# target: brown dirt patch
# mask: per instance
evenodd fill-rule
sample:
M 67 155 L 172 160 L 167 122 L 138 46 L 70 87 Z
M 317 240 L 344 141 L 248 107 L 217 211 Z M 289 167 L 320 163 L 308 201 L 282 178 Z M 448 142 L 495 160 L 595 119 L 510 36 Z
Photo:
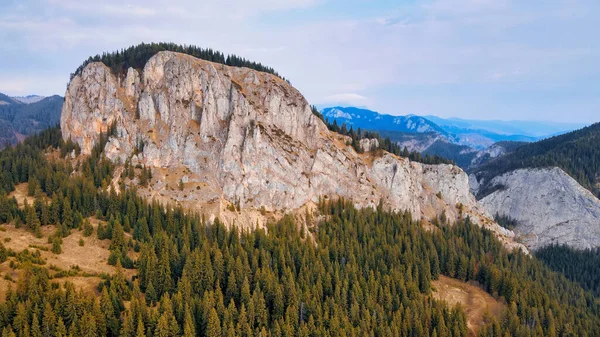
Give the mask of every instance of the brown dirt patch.
M 78 276 L 68 277 L 60 278 L 52 280 L 52 282 L 58 283 L 62 285 L 67 282 L 72 282 L 76 289 L 81 290 L 86 294 L 99 296 L 100 292 L 98 290 L 98 286 L 102 280 L 100 277 L 88 276 L 90 277 Z
M 488 314 L 494 317 L 501 317 L 505 310 L 506 305 L 498 301 L 489 294 L 477 286 L 444 276 L 440 276 L 439 280 L 433 281 L 432 284 L 435 289 L 432 296 L 436 299 L 446 301 L 448 305 L 453 306 L 460 304 L 467 316 L 467 325 L 470 335 L 475 336 L 478 328 L 485 323 L 485 316 Z
M 11 192 L 8 196 L 10 198 L 15 197 L 20 208 L 24 207 L 24 203 L 26 199 L 29 205 L 33 204 L 36 198 L 28 196 L 28 192 L 27 183 L 22 183 L 15 186 L 15 190 Z

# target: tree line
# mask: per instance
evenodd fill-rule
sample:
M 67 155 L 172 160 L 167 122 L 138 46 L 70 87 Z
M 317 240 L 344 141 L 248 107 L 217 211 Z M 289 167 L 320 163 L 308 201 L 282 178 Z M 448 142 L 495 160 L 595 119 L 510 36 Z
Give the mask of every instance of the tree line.
M 96 62 L 102 62 L 111 69 L 114 74 L 125 74 L 130 67 L 138 70 L 143 69 L 147 61 L 153 56 L 161 51 L 170 51 L 182 53 L 198 58 L 212 62 L 238 67 L 245 67 L 259 71 L 272 74 L 285 80 L 272 68 L 257 62 L 251 61 L 239 56 L 233 54 L 226 56 L 222 52 L 214 50 L 210 48 L 202 48 L 191 45 L 181 45 L 173 43 L 162 42 L 160 43 L 142 43 L 128 48 L 113 52 L 90 57 L 71 74 L 71 79 L 82 72 L 82 71 L 89 63 Z

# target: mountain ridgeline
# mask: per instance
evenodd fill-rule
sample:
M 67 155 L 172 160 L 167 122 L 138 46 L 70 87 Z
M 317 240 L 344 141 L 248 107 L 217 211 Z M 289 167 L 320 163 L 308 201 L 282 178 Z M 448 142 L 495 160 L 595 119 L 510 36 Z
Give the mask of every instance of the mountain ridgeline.
M 396 116 L 388 115 L 365 109 L 350 107 L 332 107 L 321 110 L 322 115 L 333 123 L 334 119 L 340 125 L 344 123 L 349 127 L 380 131 L 390 131 L 404 133 L 436 133 L 443 140 L 450 143 L 467 146 L 477 150 L 482 150 L 497 142 L 506 141 L 523 141 L 530 142 L 541 138 L 536 136 L 514 134 L 510 132 L 519 130 L 499 121 L 476 121 L 472 121 L 456 119 L 446 119 L 430 116 L 418 116 L 414 115 Z M 564 125 L 565 130 L 570 130 L 571 125 Z M 560 126 L 554 128 L 548 130 L 554 130 Z M 516 124 L 521 122 L 513 122 Z
M 504 121 L 466 120 L 454 118 L 445 119 L 433 116 L 417 116 L 413 115 L 399 116 L 388 115 L 369 110 L 352 107 L 332 107 L 321 110 L 323 118 L 331 123 L 341 125 L 345 124 L 347 128 L 375 131 L 402 147 L 407 147 L 409 151 L 417 151 L 423 155 L 438 156 L 452 161 L 465 170 L 472 170 L 489 160 L 512 151 L 517 146 L 577 128 L 579 124 L 514 121 L 510 122 Z
M 480 189 L 480 198 L 489 193 L 486 182 L 490 182 L 492 178 L 514 170 L 525 168 L 538 168 L 559 167 L 575 179 L 578 183 L 600 197 L 600 123 L 596 123 L 585 128 L 562 135 L 556 136 L 533 143 L 523 145 L 516 148 L 509 154 L 497 158 L 479 167 L 473 172 L 479 181 L 483 181 L 484 188 Z
M 22 98 L 12 98 L 0 93 L 0 148 L 7 144 L 12 145 L 24 140 L 28 136 L 58 124 L 60 120 L 60 115 L 63 102 L 63 98 L 57 95 L 43 98 L 38 97 Z
M 418 151 L 409 151 L 407 147 L 403 147 L 389 137 L 383 137 L 379 132 L 373 131 L 367 131 L 363 130 L 359 127 L 355 130 L 352 125 L 348 128 L 344 122 L 340 126 L 335 118 L 332 123 L 313 106 L 311 111 L 324 122 L 329 130 L 346 136 L 350 137 L 350 145 L 358 152 L 383 150 L 393 154 L 407 158 L 413 161 L 428 164 L 455 164 L 452 160 L 447 159 L 434 153 L 432 155 L 425 153 L 423 155 Z M 366 149 L 360 144 L 362 139 L 367 140 L 378 140 L 375 142 L 370 142 L 370 147 Z

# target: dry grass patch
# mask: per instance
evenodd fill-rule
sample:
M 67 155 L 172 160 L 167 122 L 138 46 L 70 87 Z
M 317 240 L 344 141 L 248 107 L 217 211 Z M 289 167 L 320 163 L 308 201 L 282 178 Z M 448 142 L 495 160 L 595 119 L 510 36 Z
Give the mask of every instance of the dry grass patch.
M 91 277 L 75 276 L 73 277 L 68 277 L 60 278 L 52 280 L 52 282 L 57 283 L 64 285 L 64 283 L 69 282 L 73 283 L 76 289 L 81 290 L 86 294 L 99 296 L 101 294 L 98 290 L 98 286 L 102 280 L 100 277 L 90 276 Z
M 436 299 L 446 301 L 451 307 L 459 304 L 466 313 L 467 317 L 467 325 L 470 336 L 475 336 L 479 327 L 486 323 L 485 318 L 487 314 L 496 317 L 501 317 L 507 306 L 500 302 L 477 286 L 444 276 L 440 276 L 439 280 L 433 281 L 432 284 L 435 289 L 432 296 Z
M 0 231 L 0 239 L 6 248 L 18 253 L 26 249 L 33 253 L 39 249 L 41 258 L 46 262 L 44 266 L 48 268 L 52 267 L 57 270 L 68 271 L 77 265 L 78 271 L 75 275 L 57 278 L 56 281 L 61 282 L 70 281 L 74 283 L 77 288 L 86 291 L 94 291 L 101 279 L 97 276 L 104 274 L 112 274 L 116 273 L 116 268 L 107 264 L 109 254 L 110 240 L 98 240 L 96 233 L 98 225 L 101 221 L 94 219 L 89 219 L 94 229 L 94 234 L 88 237 L 83 236 L 83 232 L 73 229 L 68 237 L 62 239 L 62 253 L 57 255 L 51 252 L 51 244 L 48 244 L 48 237 L 56 231 L 55 226 L 41 226 L 43 238 L 36 238 L 34 234 L 22 228 L 16 228 L 12 225 L 3 224 L 4 231 Z M 9 260 L 0 265 L 0 301 L 5 294 L 9 281 L 3 279 L 6 274 L 10 274 L 13 280 L 18 280 L 20 270 L 12 270 L 9 266 L 10 261 L 15 259 L 10 257 Z M 135 270 L 123 269 L 125 276 L 129 279 L 135 274 Z M 79 245 L 80 239 L 85 242 L 84 246 Z M 52 275 L 57 274 L 53 270 Z M 136 255 L 131 252 L 131 256 Z
M 17 201 L 18 205 L 19 208 L 23 208 L 25 200 L 27 200 L 28 205 L 32 205 L 34 203 L 35 199 L 34 197 L 28 196 L 28 184 L 26 183 L 20 183 L 22 184 L 15 185 L 15 190 L 11 192 L 8 196 L 10 198 L 15 197 Z

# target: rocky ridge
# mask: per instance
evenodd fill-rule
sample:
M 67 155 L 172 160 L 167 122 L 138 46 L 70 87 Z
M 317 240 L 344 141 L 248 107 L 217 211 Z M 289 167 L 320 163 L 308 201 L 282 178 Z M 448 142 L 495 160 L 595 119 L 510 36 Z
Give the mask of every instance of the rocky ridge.
M 540 169 L 520 169 L 493 178 L 490 182 L 491 186 L 496 186 L 497 190 L 480 200 L 490 214 L 497 214 L 506 215 L 518 221 L 515 231 L 521 240 L 532 250 L 551 244 L 565 244 L 578 249 L 600 247 L 600 201 L 588 190 L 584 188 L 559 167 Z M 479 186 L 472 175 L 472 188 L 476 189 Z
M 172 52 L 160 52 L 151 58 L 141 71 L 130 68 L 124 77 L 116 77 L 103 63 L 90 63 L 70 83 L 67 90 L 61 120 L 62 137 L 79 143 L 83 154 L 89 154 L 100 134 L 114 124 L 117 130 L 105 147 L 106 156 L 115 162 L 145 165 L 152 168 L 154 179 L 149 188 L 141 192 L 160 201 L 173 201 L 201 212 L 210 218 L 218 217 L 229 224 L 234 223 L 248 227 L 264 224 L 270 214 L 275 216 L 308 208 L 322 198 L 343 197 L 352 200 L 357 207 L 374 207 L 380 204 L 391 210 L 412 212 L 413 217 L 428 219 L 445 212 L 449 219 L 470 215 L 473 221 L 494 231 L 507 245 L 524 248 L 511 240 L 513 233 L 495 224 L 469 191 L 469 183 L 466 173 L 453 165 L 425 165 L 379 151 L 357 154 L 349 144 L 348 138 L 328 131 L 324 123 L 315 116 L 303 96 L 288 83 L 275 76 L 246 68 L 231 67 Z M 174 190 L 172 185 L 181 181 L 183 191 Z

